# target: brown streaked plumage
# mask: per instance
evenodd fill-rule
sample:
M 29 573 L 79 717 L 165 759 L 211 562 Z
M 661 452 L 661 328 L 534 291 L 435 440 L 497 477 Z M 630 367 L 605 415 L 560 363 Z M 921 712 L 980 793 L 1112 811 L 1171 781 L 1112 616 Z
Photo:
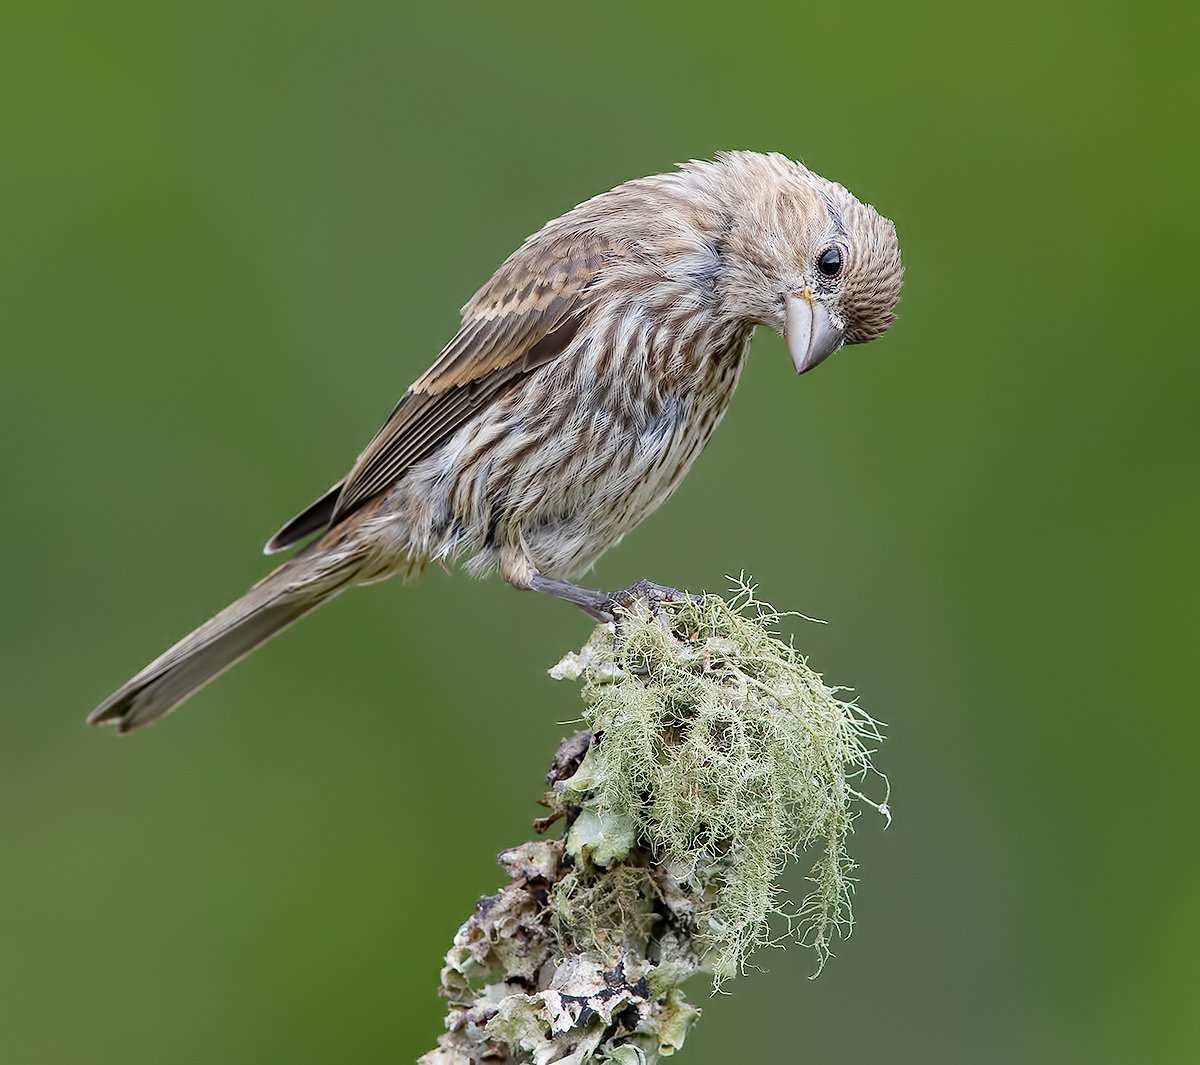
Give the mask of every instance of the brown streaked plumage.
M 844 344 L 868 342 L 888 329 L 899 294 L 903 274 L 893 225 L 847 191 L 780 155 L 736 152 L 616 187 L 552 221 L 528 239 L 464 307 L 461 327 L 433 365 L 408 390 L 344 479 L 272 537 L 266 551 L 279 551 L 325 531 L 243 596 L 142 670 L 94 711 L 88 720 L 115 723 L 122 733 L 155 720 L 274 634 L 349 585 L 417 571 L 429 562 L 470 556 L 466 567 L 475 574 L 496 570 L 514 586 L 549 592 L 601 617 L 610 617 L 620 600 L 570 583 L 672 493 L 720 421 L 737 382 L 755 326 L 768 324 L 785 335 L 797 372 L 806 372 Z

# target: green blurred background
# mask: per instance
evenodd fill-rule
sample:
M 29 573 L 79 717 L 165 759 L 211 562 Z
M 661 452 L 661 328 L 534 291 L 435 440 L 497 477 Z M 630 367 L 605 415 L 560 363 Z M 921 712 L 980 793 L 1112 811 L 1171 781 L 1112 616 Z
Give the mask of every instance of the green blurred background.
M 797 382 L 780 338 L 762 333 L 726 423 L 674 501 L 601 562 L 595 582 L 615 588 L 640 577 L 713 590 L 744 566 L 770 600 L 829 620 L 797 635 L 828 679 L 852 685 L 892 734 L 879 760 L 893 778 L 894 826 L 859 820 L 859 928 L 816 983 L 805 951 L 778 952 L 707 1007 L 685 1061 L 1112 1062 L 1195 1060 L 1200 898 L 1195 758 L 1196 388 L 1195 24 L 1145 5 L 777 4 L 444 5 L 420 11 L 395 3 L 8 3 L 0 17 L 2 418 L 5 492 L 0 749 L 0 1063 L 408 1062 L 435 1043 L 444 1008 L 434 991 L 442 954 L 478 895 L 501 883 L 494 853 L 527 837 L 543 770 L 577 703 L 543 671 L 589 629 L 567 606 L 443 572 L 352 593 L 245 663 L 160 727 L 126 741 L 83 727 L 86 710 L 159 651 L 266 571 L 257 547 L 277 525 L 334 480 L 455 327 L 457 308 L 529 231 L 597 190 L 728 147 L 780 150 L 845 183 L 897 221 L 908 271 L 900 322 L 882 343 L 849 351 Z

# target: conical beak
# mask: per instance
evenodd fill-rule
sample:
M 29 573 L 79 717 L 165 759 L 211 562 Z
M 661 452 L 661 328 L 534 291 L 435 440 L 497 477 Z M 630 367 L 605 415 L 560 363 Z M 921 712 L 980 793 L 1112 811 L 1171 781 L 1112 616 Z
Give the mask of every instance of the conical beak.
M 842 345 L 845 331 L 835 323 L 823 302 L 815 298 L 808 288 L 800 293 L 788 295 L 786 299 L 785 336 L 797 374 L 802 374 L 818 365 Z

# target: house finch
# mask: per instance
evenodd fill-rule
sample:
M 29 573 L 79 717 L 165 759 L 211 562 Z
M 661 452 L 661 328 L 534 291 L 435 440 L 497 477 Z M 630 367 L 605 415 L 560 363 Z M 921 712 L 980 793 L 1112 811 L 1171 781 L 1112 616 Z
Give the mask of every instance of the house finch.
M 738 380 L 754 328 L 761 323 L 784 333 L 797 373 L 807 372 L 843 345 L 870 342 L 888 329 L 901 290 L 902 268 L 894 225 L 839 185 L 778 154 L 734 152 L 619 186 L 551 221 L 524 243 L 464 307 L 461 327 L 431 367 L 409 388 L 345 478 L 271 537 L 268 554 L 321 534 L 238 599 L 143 669 L 89 715 L 126 732 L 155 720 L 272 636 L 350 585 L 418 571 L 430 562 L 470 556 L 465 568 L 478 575 L 494 570 L 516 587 L 552 594 L 607 620 L 635 593 L 669 597 L 672 590 L 641 581 L 621 597 L 570 583 L 673 493 L 718 424 Z

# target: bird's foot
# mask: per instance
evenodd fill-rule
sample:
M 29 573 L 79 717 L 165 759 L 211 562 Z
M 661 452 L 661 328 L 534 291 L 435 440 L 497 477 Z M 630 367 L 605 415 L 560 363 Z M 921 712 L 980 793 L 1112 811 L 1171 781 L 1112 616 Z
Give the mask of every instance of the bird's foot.
M 680 591 L 672 587 L 662 585 L 643 579 L 627 588 L 610 594 L 606 599 L 604 605 L 605 612 L 619 625 L 620 619 L 628 614 L 638 600 L 645 601 L 652 616 L 656 616 L 664 603 L 703 602 L 703 596 Z
M 529 586 L 532 590 L 557 597 L 578 607 L 599 621 L 615 623 L 620 627 L 620 622 L 640 599 L 646 603 L 652 615 L 656 617 L 664 603 L 699 602 L 704 598 L 646 580 L 641 580 L 625 589 L 610 593 L 584 588 L 567 581 L 538 575 L 532 578 Z
M 672 603 L 703 602 L 704 596 L 684 592 L 643 579 L 625 589 L 610 594 L 605 605 L 614 625 L 614 651 L 622 651 L 624 642 L 626 624 L 634 614 L 639 602 L 645 603 L 651 617 L 669 631 L 673 631 L 672 619 L 664 614 L 662 608 L 665 604 Z M 644 673 L 643 669 L 629 662 L 625 667 L 634 674 Z M 675 633 L 676 638 L 682 638 L 681 634 Z

